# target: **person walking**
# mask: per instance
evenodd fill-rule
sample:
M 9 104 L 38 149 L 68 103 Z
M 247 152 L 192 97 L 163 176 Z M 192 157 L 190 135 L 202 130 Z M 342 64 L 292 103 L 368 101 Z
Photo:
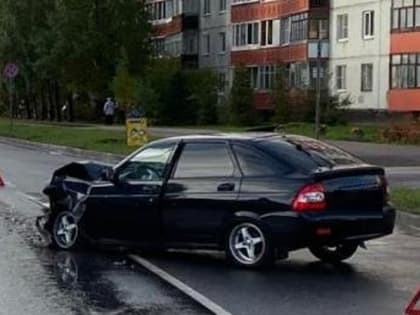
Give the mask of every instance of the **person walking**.
M 116 108 L 115 104 L 110 97 L 109 97 L 105 103 L 104 106 L 103 111 L 105 115 L 105 124 L 108 125 L 112 125 L 114 121 L 115 110 Z

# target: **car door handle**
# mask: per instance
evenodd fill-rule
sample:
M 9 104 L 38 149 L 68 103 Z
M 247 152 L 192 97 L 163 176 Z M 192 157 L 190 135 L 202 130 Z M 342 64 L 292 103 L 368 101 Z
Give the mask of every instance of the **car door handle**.
M 225 192 L 234 191 L 235 187 L 235 184 L 231 183 L 222 183 L 224 184 L 220 184 L 217 189 L 220 192 Z

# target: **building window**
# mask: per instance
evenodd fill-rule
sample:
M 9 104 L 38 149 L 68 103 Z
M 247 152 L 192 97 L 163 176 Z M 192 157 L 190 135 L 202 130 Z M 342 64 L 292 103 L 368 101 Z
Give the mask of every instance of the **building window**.
M 219 11 L 222 12 L 226 11 L 227 5 L 227 0 L 219 0 Z
M 290 41 L 292 42 L 301 41 L 307 39 L 308 23 L 308 14 L 306 13 L 302 13 L 304 14 L 299 14 L 291 16 L 290 19 L 291 20 L 290 25 L 291 23 L 290 30 Z
M 420 27 L 420 0 L 393 0 L 392 9 L 392 30 L 403 31 L 412 29 L 416 27 Z
M 373 64 L 362 64 L 361 67 L 361 91 L 364 92 L 371 92 L 373 89 Z
M 219 52 L 221 53 L 225 53 L 226 51 L 226 33 L 224 32 L 220 32 L 219 35 L 219 43 L 220 47 Z
M 262 46 L 271 45 L 273 44 L 273 21 L 271 20 L 267 20 L 269 21 L 262 21 L 261 24 L 261 44 Z
M 210 40 L 210 34 L 204 34 L 202 38 L 203 38 L 202 47 L 202 54 L 205 55 L 209 55 L 210 53 L 210 49 L 211 45 Z
M 285 45 L 289 44 L 290 40 L 290 18 L 288 17 L 286 18 L 281 19 L 280 38 L 280 43 L 281 45 Z
M 233 41 L 234 47 L 237 47 L 249 45 L 255 45 L 259 43 L 259 23 L 246 23 L 242 24 L 237 24 L 233 26 L 234 31 L 233 32 Z
M 308 68 L 308 64 L 302 63 L 292 63 L 294 64 L 290 64 L 289 73 L 289 78 L 290 86 L 298 88 L 307 88 L 309 84 Z
M 167 16 L 166 11 L 166 2 L 164 1 L 158 1 L 160 2 L 156 2 L 148 4 L 146 9 L 149 12 L 150 18 L 152 21 L 156 21 L 164 19 L 166 19 Z
M 346 66 L 344 65 L 339 65 L 337 66 L 336 67 L 336 86 L 337 90 L 346 90 Z
M 250 79 L 251 87 L 255 89 L 272 89 L 274 84 L 275 72 L 275 66 L 271 65 L 266 65 L 264 66 L 255 66 L 249 67 Z
M 337 40 L 347 40 L 348 38 L 348 15 L 346 14 L 342 14 L 337 16 Z
M 211 6 L 210 2 L 211 4 L 210 0 L 204 0 L 203 10 L 203 14 L 206 15 L 212 14 L 211 13 Z
M 363 12 L 363 38 L 372 38 L 374 35 L 374 11 L 367 11 Z
M 397 55 L 392 55 L 391 60 L 391 88 L 420 88 L 420 54 L 399 54 Z
M 329 21 L 326 17 L 322 19 L 311 19 L 309 22 L 309 39 L 328 39 L 329 35 Z

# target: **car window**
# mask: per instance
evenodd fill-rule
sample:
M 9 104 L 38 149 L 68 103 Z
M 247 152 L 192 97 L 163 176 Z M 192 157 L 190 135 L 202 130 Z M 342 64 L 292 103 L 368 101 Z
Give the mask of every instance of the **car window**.
M 141 151 L 129 160 L 119 171 L 119 176 L 120 180 L 130 181 L 163 181 L 165 169 L 171 155 L 175 148 L 175 145 L 165 145 L 163 146 L 158 146 L 147 148 Z
M 192 143 L 190 144 L 186 144 L 178 162 L 176 170 L 174 174 L 174 178 L 192 178 L 215 177 L 229 177 L 233 176 L 234 170 L 234 166 L 230 155 L 228 146 L 224 143 Z
M 295 136 L 288 136 L 286 137 L 275 137 L 263 140 L 258 143 L 258 146 L 265 151 L 274 156 L 278 157 L 304 172 L 310 173 L 321 167 L 330 167 L 344 165 L 358 164 L 363 163 L 359 159 L 336 147 L 323 143 L 319 141 L 307 138 Z
M 236 145 L 236 143 L 233 147 L 238 160 L 240 166 L 244 176 L 269 176 L 277 174 L 283 174 L 290 170 L 290 166 L 285 164 L 259 152 L 255 149 L 241 145 Z

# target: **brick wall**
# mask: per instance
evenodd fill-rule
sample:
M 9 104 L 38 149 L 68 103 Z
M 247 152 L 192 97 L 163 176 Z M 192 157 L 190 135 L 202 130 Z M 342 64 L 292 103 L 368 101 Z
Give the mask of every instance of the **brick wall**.
M 232 8 L 231 15 L 232 23 L 237 23 L 254 20 L 263 19 L 277 18 L 283 15 L 287 15 L 298 12 L 305 11 L 309 10 L 309 0 L 279 0 L 262 3 L 258 2 L 254 3 L 238 5 L 233 5 Z
M 307 43 L 301 44 L 293 44 L 288 46 L 282 47 L 278 47 L 259 49 L 255 50 L 233 51 L 231 55 L 233 65 L 255 65 L 284 63 L 299 61 L 303 61 L 307 60 Z

